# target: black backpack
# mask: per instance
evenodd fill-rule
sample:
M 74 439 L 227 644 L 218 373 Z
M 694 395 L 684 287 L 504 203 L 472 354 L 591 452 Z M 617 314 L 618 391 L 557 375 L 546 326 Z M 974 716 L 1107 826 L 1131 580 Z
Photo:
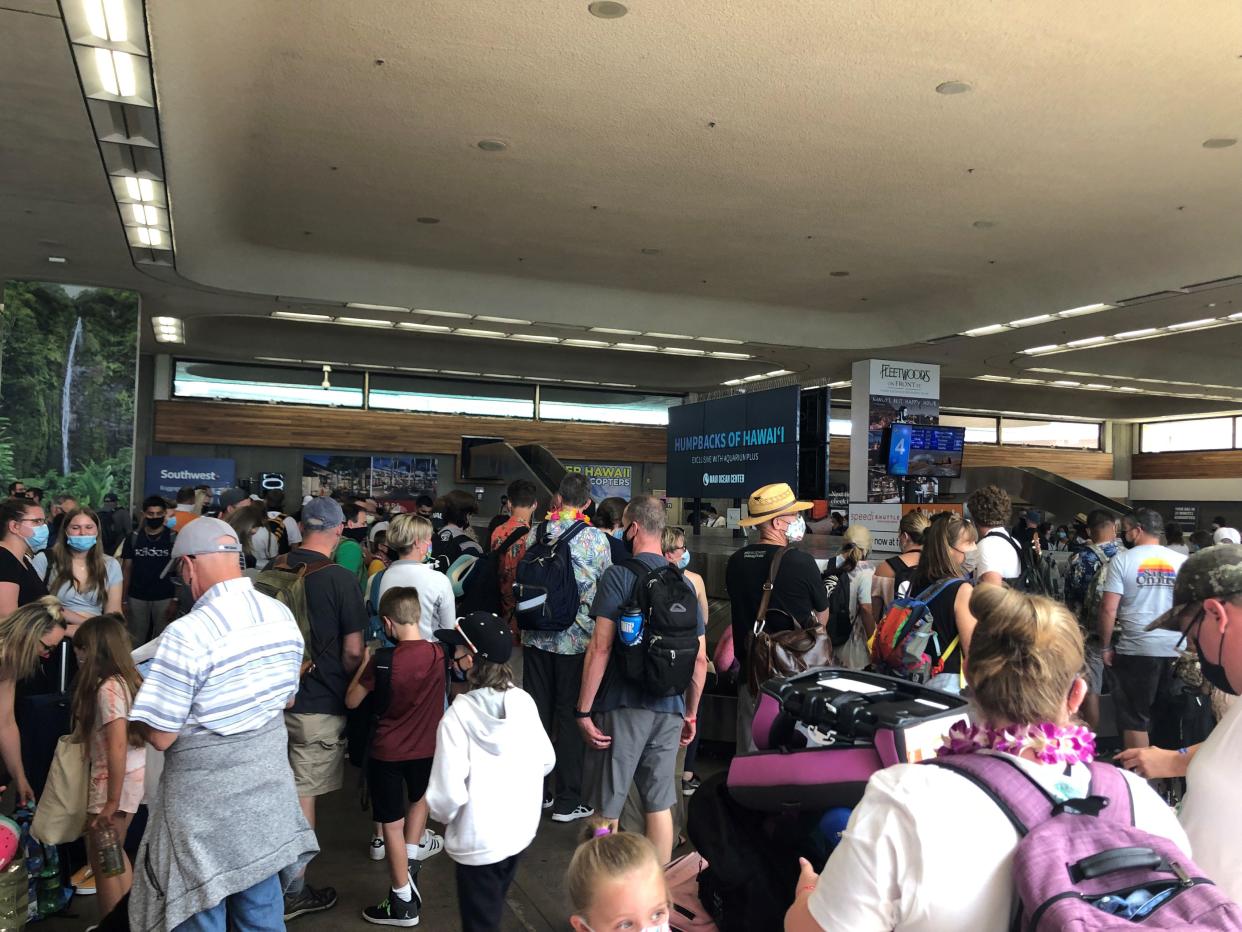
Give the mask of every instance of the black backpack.
M 641 635 L 633 645 L 625 645 L 619 637 L 614 641 L 624 678 L 641 685 L 646 694 L 658 697 L 669 697 L 683 693 L 691 683 L 699 646 L 697 593 L 678 567 L 668 564 L 652 569 L 638 559 L 629 559 L 619 564 L 635 574 L 636 580 L 630 599 L 623 612 L 638 610 L 644 620 Z
M 514 588 L 515 615 L 520 629 L 530 631 L 557 632 L 566 630 L 574 623 L 581 600 L 574 573 L 569 544 L 586 526 L 584 522 L 576 522 L 557 536 L 548 533 L 548 521 L 537 525 L 535 542 L 530 545 L 516 569 Z
M 998 530 L 994 530 L 985 535 L 982 539 L 997 538 L 1005 540 L 1018 554 L 1020 566 L 1020 574 L 1016 577 L 1003 579 L 1005 583 L 1015 590 L 1056 599 L 1060 599 L 1063 594 L 1063 588 L 1059 583 L 1059 575 L 1053 561 L 1044 555 L 1035 553 L 1032 543 L 1020 544 L 1007 534 Z
M 375 663 L 375 687 L 356 708 L 347 712 L 346 738 L 349 762 L 353 765 L 364 768 L 369 759 L 371 742 L 378 724 L 389 704 L 391 697 L 392 660 L 394 648 L 388 647 L 376 650 L 373 656 Z M 363 778 L 365 786 L 365 768 Z
M 849 641 L 853 628 L 853 620 L 849 608 L 851 581 L 849 573 L 843 569 L 836 569 L 825 572 L 822 577 L 828 596 L 828 615 L 825 627 L 831 643 L 834 648 L 842 646 Z
M 529 528 L 521 527 L 514 530 L 500 545 L 481 556 L 463 554 L 457 558 L 457 562 L 468 560 L 472 561 L 460 577 L 460 594 L 456 598 L 456 611 L 460 617 L 475 611 L 486 611 L 499 616 L 501 609 L 499 571 L 499 561 L 501 554 L 529 532 Z
M 900 556 L 894 556 L 885 561 L 892 571 L 894 582 L 894 599 L 906 597 L 910 594 L 909 587 L 918 569 L 918 561 L 912 566 L 907 566 Z

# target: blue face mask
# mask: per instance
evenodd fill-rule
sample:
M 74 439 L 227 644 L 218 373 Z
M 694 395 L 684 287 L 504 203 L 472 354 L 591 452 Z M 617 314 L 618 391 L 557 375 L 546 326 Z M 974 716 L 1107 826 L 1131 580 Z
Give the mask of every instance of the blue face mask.
M 176 518 L 170 515 L 166 517 L 164 523 L 167 528 L 173 529 L 176 525 Z
M 33 552 L 41 551 L 45 549 L 48 543 L 49 537 L 49 527 L 45 524 L 34 528 L 30 537 L 26 539 L 28 545 Z
M 79 552 L 84 552 L 88 551 L 94 547 L 97 541 L 97 535 L 80 535 L 76 536 L 66 536 L 66 540 L 70 547 Z
M 691 555 L 689 550 L 687 549 L 683 551 L 682 555 L 677 564 L 678 568 L 683 570 L 687 568 L 689 564 Z
M 609 532 L 612 537 L 619 540 L 624 540 L 624 527 L 619 527 L 613 529 Z

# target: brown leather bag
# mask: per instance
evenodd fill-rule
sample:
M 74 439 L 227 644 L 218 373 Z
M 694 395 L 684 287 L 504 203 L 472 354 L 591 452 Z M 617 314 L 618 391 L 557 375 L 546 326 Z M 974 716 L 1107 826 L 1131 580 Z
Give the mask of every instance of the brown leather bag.
M 787 677 L 815 667 L 831 666 L 833 662 L 832 645 L 827 633 L 813 615 L 806 619 L 797 619 L 782 609 L 769 609 L 770 602 L 780 564 L 788 548 L 783 546 L 773 555 L 753 629 L 749 655 L 749 688 L 752 696 L 758 697 L 759 688 L 769 679 Z M 770 615 L 784 616 L 788 629 L 770 633 L 767 629 Z

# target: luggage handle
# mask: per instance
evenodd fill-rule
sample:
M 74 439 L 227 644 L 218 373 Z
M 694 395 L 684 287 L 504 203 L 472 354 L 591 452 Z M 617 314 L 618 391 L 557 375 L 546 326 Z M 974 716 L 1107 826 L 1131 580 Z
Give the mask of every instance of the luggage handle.
M 1156 851 L 1147 847 L 1128 847 L 1101 852 L 1083 859 L 1070 866 L 1070 876 L 1075 883 L 1100 877 L 1111 873 L 1134 869 L 1155 870 L 1165 867 L 1164 860 Z

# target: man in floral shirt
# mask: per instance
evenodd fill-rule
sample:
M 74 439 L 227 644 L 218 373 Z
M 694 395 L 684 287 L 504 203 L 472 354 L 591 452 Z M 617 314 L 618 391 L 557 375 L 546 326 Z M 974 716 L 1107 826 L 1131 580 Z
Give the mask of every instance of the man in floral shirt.
M 589 788 L 582 787 L 585 749 L 574 716 L 582 679 L 584 656 L 595 627 L 590 610 L 599 580 L 611 564 L 610 549 L 605 533 L 588 525 L 569 540 L 569 552 L 580 599 L 575 620 L 562 632 L 523 631 L 523 687 L 534 699 L 544 726 L 556 749 L 555 798 L 544 806 L 552 808 L 554 821 L 569 822 L 594 815 L 594 810 L 585 803 Z M 558 536 L 586 518 L 583 513 L 592 500 L 589 480 L 577 473 L 568 473 L 559 485 L 560 509 L 532 529 L 525 542 L 529 548 L 543 534 Z
M 1085 631 L 1088 693 L 1081 707 L 1083 717 L 1093 730 L 1097 727 L 1099 719 L 1099 697 L 1103 687 L 1104 671 L 1098 632 L 1098 617 L 1085 617 L 1085 613 L 1098 614 L 1099 597 L 1103 592 L 1102 586 L 1097 586 L 1098 594 L 1092 607 L 1086 605 L 1090 584 L 1101 563 L 1100 554 L 1108 561 L 1118 552 L 1119 547 L 1114 516 L 1104 510 L 1095 510 L 1088 516 L 1087 527 L 1090 542 L 1073 556 L 1070 561 L 1065 593 L 1066 604 L 1077 616 Z

